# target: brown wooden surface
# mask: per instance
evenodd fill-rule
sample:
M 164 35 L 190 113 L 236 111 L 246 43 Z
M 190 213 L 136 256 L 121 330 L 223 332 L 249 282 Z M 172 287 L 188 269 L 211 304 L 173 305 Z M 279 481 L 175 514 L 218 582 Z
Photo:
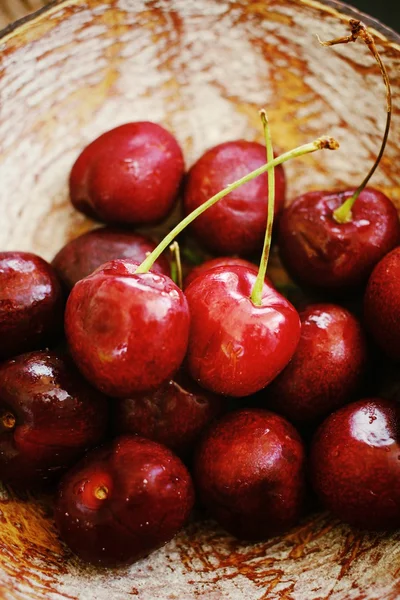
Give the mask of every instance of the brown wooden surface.
M 328 132 L 341 140 L 341 151 L 321 154 L 288 164 L 289 198 L 307 189 L 358 184 L 376 151 L 384 124 L 384 93 L 378 70 L 361 43 L 333 50 L 320 48 L 313 35 L 318 32 L 325 40 L 345 33 L 344 16 L 312 0 L 153 0 L 65 0 L 0 40 L 0 248 L 33 250 L 50 259 L 65 240 L 93 225 L 69 206 L 66 183 L 69 167 L 83 145 L 102 131 L 129 120 L 148 119 L 161 122 L 175 132 L 184 148 L 188 166 L 208 146 L 233 138 L 262 139 L 257 109 L 267 107 L 276 145 L 284 150 Z M 18 498 L 5 491 L 0 496 L 0 599 L 41 599 L 124 600 L 130 596 L 144 600 L 191 599 L 274 600 L 394 600 L 400 597 L 400 532 L 390 536 L 356 532 L 325 515 L 311 516 L 285 536 L 250 546 L 242 545 L 220 531 L 213 523 L 196 520 L 168 546 L 128 569 L 100 572 L 81 564 L 58 543 L 51 518 L 51 503 L 33 498 Z M 400 141 L 400 115 L 397 110 L 385 159 L 373 182 L 400 204 L 398 152 Z M 395 98 L 399 98 L 400 46 L 390 35 L 380 35 L 378 45 L 392 77 Z M 34 7 L 34 0 L 1 2 L 3 19 L 18 18 L 23 7 Z
M 0 28 L 4 28 L 8 24 L 29 14 L 48 4 L 48 0 L 0 0 Z

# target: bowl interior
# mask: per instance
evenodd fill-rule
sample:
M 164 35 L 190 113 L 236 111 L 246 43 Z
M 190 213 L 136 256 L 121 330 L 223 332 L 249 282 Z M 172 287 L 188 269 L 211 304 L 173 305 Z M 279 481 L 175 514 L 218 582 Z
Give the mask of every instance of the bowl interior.
M 332 49 L 319 46 L 315 33 L 328 40 L 347 33 L 347 20 L 338 1 L 324 5 L 312 0 L 218 0 L 153 0 L 66 0 L 53 3 L 48 10 L 7 32 L 1 39 L 0 90 L 0 206 L 1 210 L 0 249 L 31 250 L 50 260 L 65 241 L 94 226 L 92 222 L 72 210 L 68 200 L 67 179 L 73 161 L 85 144 L 101 133 L 126 121 L 147 120 L 158 121 L 174 132 L 183 147 L 188 167 L 210 145 L 237 138 L 263 141 L 258 111 L 264 106 L 269 114 L 275 146 L 284 151 L 327 133 L 341 141 L 341 151 L 319 153 L 287 164 L 289 200 L 309 189 L 357 187 L 375 158 L 385 123 L 385 91 L 377 65 L 361 42 Z M 51 520 L 51 505 L 44 499 L 17 496 L 5 490 L 0 498 L 0 592 L 5 599 L 50 598 L 121 599 L 131 595 L 144 599 L 191 598 L 291 598 L 313 600 L 319 598 L 399 598 L 396 570 L 400 551 L 400 535 L 387 536 L 357 533 L 323 515 L 313 516 L 282 538 L 251 546 L 242 545 L 220 531 L 213 523 L 194 522 L 169 545 L 128 569 L 100 572 L 82 565 L 59 544 Z M 372 182 L 400 205 L 400 191 L 397 160 L 400 137 L 400 111 L 396 111 L 385 157 Z M 400 45 L 394 33 L 377 26 L 377 44 L 392 80 L 394 98 L 399 98 Z

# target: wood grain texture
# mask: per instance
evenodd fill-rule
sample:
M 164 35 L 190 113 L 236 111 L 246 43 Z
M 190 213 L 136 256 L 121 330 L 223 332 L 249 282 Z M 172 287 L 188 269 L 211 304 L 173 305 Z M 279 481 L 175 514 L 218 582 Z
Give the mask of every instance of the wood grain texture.
M 289 198 L 308 189 L 358 185 L 378 149 L 385 118 L 383 86 L 376 66 L 361 43 L 335 49 L 320 48 L 313 34 L 318 33 L 325 39 L 344 35 L 346 19 L 335 9 L 311 0 L 67 0 L 54 3 L 49 10 L 0 38 L 0 249 L 32 250 L 50 259 L 64 242 L 93 225 L 70 208 L 67 192 L 67 174 L 80 148 L 100 133 L 125 121 L 150 119 L 162 123 L 175 133 L 183 146 L 188 166 L 210 145 L 233 138 L 262 139 L 258 110 L 266 106 L 270 117 L 275 143 L 283 151 L 327 132 L 341 141 L 341 151 L 310 157 L 288 164 Z M 252 546 L 242 545 L 200 517 L 169 545 L 127 569 L 100 572 L 82 565 L 59 544 L 51 519 L 51 504 L 44 498 L 18 497 L 4 490 L 0 497 L 0 597 L 13 600 L 40 599 L 124 600 L 130 596 L 144 600 L 191 599 L 228 600 L 394 600 L 400 598 L 400 533 L 390 536 L 358 533 L 325 515 L 313 515 L 285 536 Z M 400 51 L 398 40 L 379 34 L 378 45 L 392 78 L 396 108 L 387 154 L 373 181 L 400 206 L 400 184 L 398 174 L 398 149 L 400 145 L 399 79 Z
M 0 29 L 5 27 L 10 23 L 18 19 L 22 18 L 31 13 L 45 6 L 49 3 L 48 0 L 1 0 L 0 5 Z

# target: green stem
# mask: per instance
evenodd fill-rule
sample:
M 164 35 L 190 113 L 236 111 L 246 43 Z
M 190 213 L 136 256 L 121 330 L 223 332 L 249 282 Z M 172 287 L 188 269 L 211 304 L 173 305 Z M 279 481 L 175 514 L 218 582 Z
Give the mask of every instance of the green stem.
M 370 170 L 360 185 L 351 197 L 347 198 L 344 203 L 333 212 L 333 217 L 337 222 L 342 224 L 351 221 L 352 217 L 352 209 L 358 197 L 365 188 L 379 165 L 385 150 L 389 134 L 391 124 L 392 102 L 392 94 L 389 76 L 376 47 L 373 36 L 368 32 L 365 25 L 359 20 L 350 19 L 349 24 L 351 31 L 350 35 L 323 43 L 317 35 L 320 44 L 324 46 L 333 46 L 339 44 L 345 44 L 351 42 L 355 42 L 359 37 L 363 40 L 379 65 L 386 89 L 387 116 L 385 129 L 379 153 L 375 161 Z
M 267 170 L 268 180 L 268 205 L 267 222 L 263 248 L 257 277 L 251 293 L 251 299 L 255 305 L 260 306 L 262 303 L 262 293 L 267 269 L 270 251 L 272 235 L 272 230 L 274 218 L 275 196 L 275 174 L 274 167 Z M 266 146 L 267 159 L 267 163 L 272 163 L 274 156 L 271 135 L 268 119 L 265 110 L 261 110 L 260 114 L 263 126 Z
M 301 146 L 283 154 L 266 164 L 244 176 L 226 187 L 193 211 L 172 229 L 168 234 L 151 253 L 146 258 L 136 270 L 136 274 L 147 273 L 151 268 L 153 264 L 162 253 L 173 241 L 188 225 L 209 208 L 221 199 L 237 188 L 273 168 L 287 161 L 319 150 L 326 149 L 336 150 L 339 146 L 338 142 L 332 137 L 323 136 L 310 143 Z
M 171 267 L 171 278 L 178 286 L 181 290 L 183 285 L 182 268 L 180 252 L 180 248 L 178 242 L 174 241 L 170 247 L 170 251 L 172 256 Z

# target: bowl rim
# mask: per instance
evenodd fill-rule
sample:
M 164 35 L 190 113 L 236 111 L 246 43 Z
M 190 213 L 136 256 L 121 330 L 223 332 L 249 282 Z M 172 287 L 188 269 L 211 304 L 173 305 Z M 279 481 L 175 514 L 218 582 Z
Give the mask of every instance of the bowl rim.
M 400 34 L 375 18 L 340 0 L 288 0 L 291 2 L 295 2 L 310 6 L 327 12 L 342 19 L 346 17 L 353 18 L 363 21 L 378 36 L 380 40 L 388 43 L 393 46 L 400 52 Z M 79 6 L 78 0 L 51 0 L 48 4 L 29 14 L 11 23 L 0 31 L 0 43 L 5 41 L 5 39 L 12 34 L 18 34 L 19 30 L 33 21 L 53 11 L 58 7 Z

